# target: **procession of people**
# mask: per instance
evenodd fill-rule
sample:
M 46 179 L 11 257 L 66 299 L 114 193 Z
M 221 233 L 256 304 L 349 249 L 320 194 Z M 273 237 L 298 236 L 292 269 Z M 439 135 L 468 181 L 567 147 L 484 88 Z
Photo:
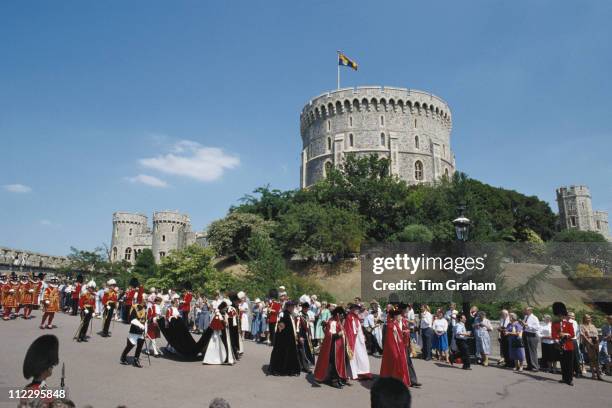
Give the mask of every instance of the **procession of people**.
M 406 387 L 421 387 L 413 361 L 419 352 L 423 360 L 459 366 L 469 371 L 474 363 L 489 367 L 494 341 L 500 345 L 498 364 L 519 371 L 555 371 L 560 362 L 561 383 L 573 385 L 573 379 L 584 375 L 588 366 L 594 379 L 600 379 L 612 369 L 609 351 L 612 338 L 612 315 L 608 317 L 601 334 L 588 314 L 579 325 L 573 313 L 561 302 L 552 305 L 554 319 L 544 314 L 541 322 L 531 307 L 524 308 L 521 319 L 515 311 L 501 310 L 499 322 L 490 320 L 485 312 L 474 306 L 458 311 L 455 304 L 437 308 L 432 312 L 427 304 L 414 305 L 402 302 L 392 296 L 383 307 L 375 300 L 366 305 L 359 297 L 345 305 L 319 300 L 316 294 L 305 294 L 295 299 L 290 298 L 284 286 L 270 289 L 265 298 L 251 301 L 246 293 L 221 290 L 210 300 L 193 291 L 190 281 L 181 282 L 180 291 L 148 289 L 134 277 L 123 290 L 115 279 L 108 279 L 100 288 L 93 279 L 86 282 L 80 274 L 70 283 L 55 276 L 13 274 L 0 276 L 0 302 L 3 320 L 33 319 L 33 309 L 41 312 L 40 330 L 54 330 L 54 313 L 63 312 L 80 317 L 74 331 L 74 341 L 85 344 L 93 335 L 94 319 L 100 319 L 98 335 L 103 338 L 111 337 L 115 323 L 122 322 L 129 326 L 124 348 L 117 353 L 120 364 L 143 368 L 142 355 L 146 355 L 147 365 L 168 353 L 178 355 L 183 359 L 201 361 L 203 365 L 235 365 L 244 357 L 246 341 L 272 346 L 266 373 L 273 376 L 309 376 L 316 382 L 340 389 L 355 382 L 386 378 L 400 382 Z M 33 381 L 29 386 L 39 386 L 46 372 L 42 368 L 28 371 Z M 373 373 L 370 364 L 370 356 L 381 358 L 380 372 Z M 56 338 L 46 336 L 43 340 L 55 347 Z M 159 344 L 162 337 L 166 340 L 165 348 Z

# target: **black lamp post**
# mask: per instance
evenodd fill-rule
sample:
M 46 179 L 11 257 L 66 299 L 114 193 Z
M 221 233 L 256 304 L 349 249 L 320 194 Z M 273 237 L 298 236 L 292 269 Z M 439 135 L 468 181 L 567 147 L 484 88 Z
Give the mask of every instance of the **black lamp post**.
M 460 216 L 454 220 L 452 222 L 455 227 L 456 235 L 458 240 L 465 243 L 468 239 L 469 233 L 469 229 L 471 222 L 464 214 L 465 207 L 463 206 L 459 208 L 460 212 Z

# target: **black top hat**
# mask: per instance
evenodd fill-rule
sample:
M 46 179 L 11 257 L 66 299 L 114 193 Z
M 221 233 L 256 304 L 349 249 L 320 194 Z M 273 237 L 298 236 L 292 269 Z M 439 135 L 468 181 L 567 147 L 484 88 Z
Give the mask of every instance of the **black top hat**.
M 132 277 L 129 282 L 129 286 L 135 288 L 139 286 L 139 282 L 137 278 L 136 277 Z
M 23 374 L 26 379 L 39 377 L 44 371 L 59 363 L 58 353 L 59 347 L 59 342 L 56 336 L 47 334 L 39 337 L 31 344 L 27 351 L 23 365 Z
M 554 302 L 552 306 L 553 314 L 556 316 L 566 316 L 568 313 L 567 309 L 565 304 L 561 302 Z

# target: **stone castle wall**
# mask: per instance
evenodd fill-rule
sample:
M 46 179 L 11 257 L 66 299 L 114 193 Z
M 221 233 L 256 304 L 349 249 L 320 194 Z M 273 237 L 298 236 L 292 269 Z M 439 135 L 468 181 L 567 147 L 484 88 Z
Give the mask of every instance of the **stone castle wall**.
M 608 239 L 611 239 L 609 228 L 607 212 L 601 211 L 594 211 L 592 207 L 592 202 L 591 193 L 588 187 L 583 185 L 573 185 L 568 187 L 560 187 L 556 191 L 560 223 L 562 229 L 569 229 L 574 228 L 583 231 L 593 231 L 598 232 Z
M 324 177 L 330 166 L 340 166 L 346 154 L 365 155 L 375 154 L 391 160 L 391 172 L 409 183 L 432 182 L 446 175 L 451 176 L 455 170 L 455 158 L 450 146 L 450 134 L 452 127 L 451 112 L 446 102 L 436 96 L 420 91 L 387 87 L 357 87 L 328 92 L 313 99 L 303 108 L 300 118 L 300 127 L 303 146 L 301 170 L 301 187 L 306 188 Z

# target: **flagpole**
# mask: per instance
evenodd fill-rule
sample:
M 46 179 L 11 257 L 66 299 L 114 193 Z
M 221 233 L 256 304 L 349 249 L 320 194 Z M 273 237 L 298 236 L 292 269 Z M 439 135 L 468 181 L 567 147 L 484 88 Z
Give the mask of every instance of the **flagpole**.
M 339 91 L 340 87 L 340 65 L 339 60 L 340 56 L 340 52 L 338 49 L 337 54 L 337 88 Z

